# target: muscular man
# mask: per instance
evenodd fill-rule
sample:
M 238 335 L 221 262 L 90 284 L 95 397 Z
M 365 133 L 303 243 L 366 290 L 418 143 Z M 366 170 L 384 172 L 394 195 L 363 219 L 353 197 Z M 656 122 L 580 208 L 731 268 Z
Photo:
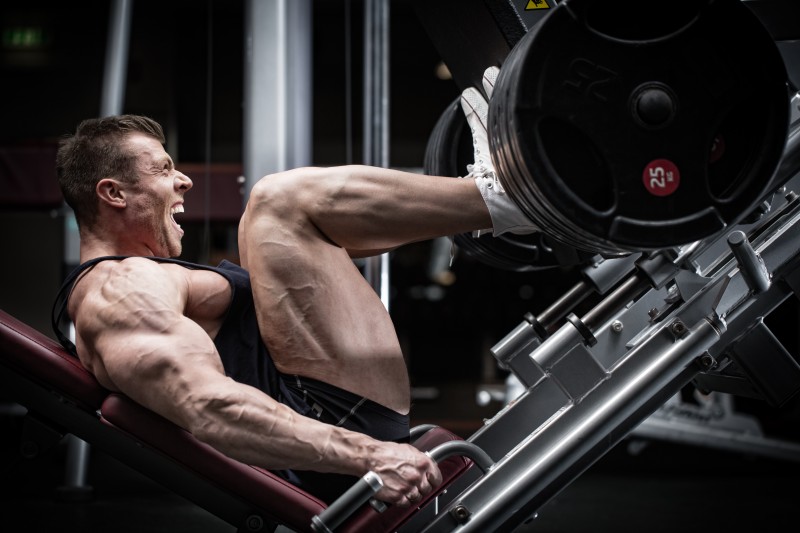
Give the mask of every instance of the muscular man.
M 76 331 L 74 350 L 84 365 L 108 389 L 121 392 L 168 419 L 232 458 L 276 471 L 329 502 L 370 469 L 385 482 L 377 498 L 405 506 L 431 491 L 442 479 L 436 463 L 403 441 L 408 441 L 409 382 L 404 360 L 389 314 L 351 259 L 381 253 L 406 243 L 490 227 L 499 232 L 493 211 L 512 212 L 511 231 L 529 223 L 502 196 L 502 187 L 494 186 L 485 133 L 486 104 L 475 90 L 464 95 L 464 108 L 476 134 L 476 180 L 433 177 L 369 167 L 302 168 L 263 177 L 253 188 L 239 226 L 240 266 L 227 262 L 213 268 L 169 259 L 180 255 L 183 231 L 175 219 L 183 210 L 183 195 L 193 187 L 190 179 L 177 170 L 162 146 L 165 140 L 160 126 L 149 118 L 127 115 L 84 121 L 60 147 L 57 163 L 60 184 L 80 226 L 80 266 L 67 282 L 63 303 Z

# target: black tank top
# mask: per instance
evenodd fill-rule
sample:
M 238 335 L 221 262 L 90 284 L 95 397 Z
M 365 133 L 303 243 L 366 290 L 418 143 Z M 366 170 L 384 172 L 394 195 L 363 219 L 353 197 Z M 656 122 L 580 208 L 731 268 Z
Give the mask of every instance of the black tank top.
M 249 274 L 244 268 L 224 259 L 216 268 L 174 259 L 154 257 L 144 257 L 160 263 L 173 263 L 190 269 L 214 271 L 227 279 L 231 288 L 231 303 L 214 343 L 220 356 L 226 375 L 236 381 L 256 387 L 293 410 L 305 416 L 313 414 L 312 408 L 288 388 L 273 362 L 259 332 Z M 71 325 L 71 320 L 66 310 L 72 288 L 80 275 L 103 260 L 122 260 L 131 256 L 105 256 L 93 259 L 78 266 L 67 276 L 56 296 L 51 315 L 52 327 L 57 338 L 68 352 L 77 357 L 76 347 L 66 332 Z M 333 500 L 354 482 L 350 477 L 332 475 L 325 477 L 320 481 L 315 478 L 307 482 L 293 470 L 283 469 L 271 471 L 284 479 L 315 494 L 319 492 Z M 347 484 L 336 486 L 337 492 L 329 493 L 332 481 L 343 477 Z
M 207 270 L 215 272 L 227 279 L 231 288 L 231 300 L 229 308 L 214 343 L 221 358 L 226 375 L 236 381 L 256 387 L 278 400 L 301 412 L 308 410 L 306 405 L 295 405 L 294 394 L 289 394 L 261 338 L 256 317 L 249 274 L 245 269 L 225 259 L 216 267 L 207 266 L 174 259 L 154 257 L 144 257 L 156 262 L 176 264 L 194 270 Z M 56 297 L 53 307 L 51 320 L 55 335 L 67 351 L 77 357 L 76 349 L 67 332 L 71 323 L 66 309 L 73 285 L 80 275 L 104 260 L 121 260 L 131 256 L 104 256 L 87 261 L 76 268 L 67 276 Z
M 409 430 L 409 417 L 390 410 L 383 406 L 323 382 L 295 376 L 289 379 L 279 373 L 261 337 L 258 326 L 249 273 L 234 263 L 223 260 L 216 268 L 174 259 L 145 257 L 160 263 L 173 263 L 190 269 L 214 271 L 227 279 L 231 288 L 231 303 L 214 342 L 221 359 L 226 375 L 239 382 L 254 386 L 302 415 L 366 434 L 380 440 L 408 442 Z M 330 503 L 352 486 L 358 478 L 347 475 L 317 473 L 312 471 L 283 469 L 271 471 L 282 478 Z M 51 317 L 54 333 L 67 351 L 77 357 L 76 349 L 67 332 L 72 324 L 67 312 L 67 305 L 73 286 L 80 275 L 104 260 L 121 260 L 131 256 L 106 256 L 93 259 L 78 266 L 68 275 L 56 296 Z M 322 417 L 317 408 L 324 405 Z

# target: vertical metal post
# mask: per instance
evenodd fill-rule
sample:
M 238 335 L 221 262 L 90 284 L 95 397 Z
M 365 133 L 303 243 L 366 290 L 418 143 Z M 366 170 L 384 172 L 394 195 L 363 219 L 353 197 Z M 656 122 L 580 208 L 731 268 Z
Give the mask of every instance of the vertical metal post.
M 245 37 L 243 165 L 246 182 L 245 202 L 256 182 L 266 174 L 297 167 L 310 165 L 312 145 L 311 94 L 311 9 L 310 0 L 247 0 L 245 6 Z
M 122 113 L 124 99 L 130 34 L 130 20 L 133 0 L 115 0 L 111 5 L 101 101 L 100 116 L 108 116 Z M 79 234 L 73 211 L 65 205 L 65 234 L 64 265 L 68 271 L 79 264 Z
M 133 0 L 116 0 L 111 4 L 101 100 L 100 116 L 109 116 L 122 113 L 125 91 L 130 35 L 130 23 Z M 64 484 L 57 490 L 63 499 L 80 500 L 89 498 L 93 487 L 86 485 L 90 448 L 88 443 L 70 434 L 67 438 L 67 451 Z M 64 265 L 66 270 L 70 270 L 80 263 L 79 237 L 78 227 L 72 210 L 65 206 L 65 232 Z M 70 328 L 70 334 L 74 343 L 74 329 Z
M 364 164 L 388 168 L 389 163 L 389 0 L 366 0 L 364 18 L 364 128 Z M 364 277 L 378 293 L 385 306 L 389 310 L 389 253 L 366 259 L 364 270 Z
M 109 116 L 119 114 L 123 111 L 130 36 L 130 23 L 133 0 L 115 0 L 111 7 L 110 19 L 106 54 L 101 102 L 101 116 Z

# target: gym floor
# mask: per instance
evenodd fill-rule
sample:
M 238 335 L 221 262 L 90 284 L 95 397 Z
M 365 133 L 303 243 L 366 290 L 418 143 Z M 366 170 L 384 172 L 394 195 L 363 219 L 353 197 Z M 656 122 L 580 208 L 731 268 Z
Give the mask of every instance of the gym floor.
M 518 528 L 518 532 L 562 533 L 577 532 L 658 532 L 707 533 L 754 530 L 775 532 L 796 531 L 800 520 L 800 462 L 770 457 L 662 441 L 649 441 L 634 455 L 631 440 L 625 440 L 548 502 L 531 522 Z M 90 533 L 100 532 L 127 533 L 234 533 L 233 527 L 96 449 L 91 449 L 88 475 L 92 498 L 85 501 L 69 502 L 59 497 L 58 487 L 63 483 L 66 446 L 58 447 L 47 455 L 32 461 L 21 459 L 17 449 L 21 417 L 4 414 L 0 428 L 0 491 L 0 530 L 6 533 L 50 531 Z M 459 417 L 458 409 L 442 410 L 442 400 L 429 400 L 418 404 L 421 419 L 416 422 L 441 422 L 469 431 L 469 425 L 479 423 L 479 419 Z M 457 389 L 444 391 L 440 397 L 461 400 L 474 392 L 465 386 L 460 399 Z M 426 416 L 439 412 L 455 413 L 455 417 L 445 421 Z

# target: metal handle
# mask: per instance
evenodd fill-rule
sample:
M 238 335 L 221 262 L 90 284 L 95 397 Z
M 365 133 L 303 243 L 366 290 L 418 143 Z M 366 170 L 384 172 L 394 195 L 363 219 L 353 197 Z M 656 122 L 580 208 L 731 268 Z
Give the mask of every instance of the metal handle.
M 387 507 L 385 503 L 371 498 L 384 486 L 381 478 L 373 472 L 369 472 L 341 496 L 334 501 L 330 506 L 318 515 L 312 517 L 311 529 L 317 533 L 331 533 L 363 504 L 369 500 L 371 505 L 379 512 L 383 512 Z M 425 453 L 438 463 L 454 455 L 464 456 L 470 459 L 485 473 L 495 464 L 486 452 L 475 444 L 467 441 L 450 441 L 437 446 Z
M 475 444 L 467 441 L 451 441 L 442 444 L 427 452 L 430 457 L 438 463 L 451 456 L 456 455 L 466 456 L 470 459 L 485 473 L 495 464 L 486 452 Z
M 368 472 L 343 494 L 321 513 L 312 517 L 312 530 L 318 533 L 331 533 L 336 528 L 356 510 L 384 486 L 380 476 L 373 472 Z

